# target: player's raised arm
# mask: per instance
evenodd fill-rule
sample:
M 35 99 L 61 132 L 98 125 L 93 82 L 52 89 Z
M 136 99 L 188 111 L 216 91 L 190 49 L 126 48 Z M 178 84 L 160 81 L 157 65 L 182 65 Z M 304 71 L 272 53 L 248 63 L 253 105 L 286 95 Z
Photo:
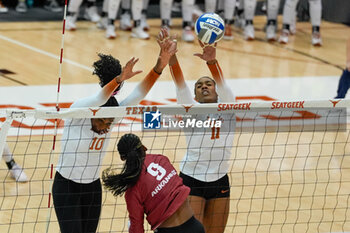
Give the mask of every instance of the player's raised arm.
M 176 56 L 176 53 L 174 53 L 169 60 L 169 66 L 171 75 L 176 86 L 177 99 L 177 103 L 182 104 L 191 104 L 195 102 L 192 97 L 191 92 L 184 79 L 184 77 L 180 66 Z M 174 46 L 175 46 L 177 53 L 177 43 L 176 36 L 170 36 L 167 30 L 162 28 L 158 36 L 158 40 L 157 40 L 159 44 L 166 43 L 170 43 Z
M 140 59 L 132 57 L 126 64 L 123 68 L 121 74 L 116 77 L 107 84 L 95 94 L 86 98 L 76 101 L 72 106 L 73 108 L 80 107 L 96 107 L 105 104 L 112 95 L 116 88 L 123 82 L 129 79 L 142 72 L 143 71 L 133 71 L 133 69 L 135 65 L 138 61 Z
M 173 43 L 169 40 L 168 40 L 161 42 L 157 39 L 160 48 L 160 52 L 155 65 L 153 68 L 148 74 L 138 85 L 128 97 L 119 104 L 124 106 L 129 105 L 135 105 L 139 103 L 147 94 L 153 86 L 156 81 L 161 74 L 163 70 L 167 65 L 168 64 L 171 57 L 175 54 L 177 50 L 176 48 L 176 44 Z
M 206 62 L 211 73 L 217 85 L 217 91 L 219 96 L 221 100 L 221 102 L 231 102 L 235 101 L 235 98 L 231 90 L 227 84 L 226 84 L 223 73 L 219 64 L 217 60 L 216 59 L 216 47 L 217 43 L 216 43 L 212 45 L 204 45 L 200 40 L 199 43 L 203 50 L 202 53 L 195 53 L 194 56 L 196 56 L 200 58 Z

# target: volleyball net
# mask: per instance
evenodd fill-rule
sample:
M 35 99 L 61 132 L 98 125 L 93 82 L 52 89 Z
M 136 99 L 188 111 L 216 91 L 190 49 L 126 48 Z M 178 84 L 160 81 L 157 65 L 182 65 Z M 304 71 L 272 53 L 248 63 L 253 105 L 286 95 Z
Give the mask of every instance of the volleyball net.
M 56 165 L 62 151 L 61 147 L 68 139 L 62 138 L 63 127 L 70 127 L 78 132 L 87 124 L 66 124 L 74 119 L 86 119 L 88 123 L 90 118 L 115 118 L 115 126 L 108 136 L 109 144 L 102 147 L 103 142 L 97 138 L 85 138 L 84 134 L 72 140 L 90 140 L 89 147 L 107 154 L 101 164 L 101 171 L 111 166 L 121 169 L 123 165 L 116 148 L 119 138 L 126 133 L 136 133 L 150 153 L 166 155 L 178 171 L 182 160 L 189 146 L 211 150 L 213 156 L 192 161 L 200 163 L 201 159 L 217 160 L 216 154 L 223 150 L 230 150 L 230 157 L 223 156 L 221 161 L 216 161 L 219 167 L 223 164 L 227 164 L 231 188 L 229 216 L 225 232 L 350 232 L 350 162 L 349 129 L 347 125 L 348 114 L 346 110 L 350 105 L 349 100 L 322 100 L 320 101 L 290 101 L 226 103 L 198 105 L 134 106 L 111 108 L 62 109 L 60 111 L 47 109 L 27 110 L 8 110 L 0 115 L 3 121 L 0 133 L 0 151 L 7 144 L 17 163 L 22 166 L 29 179 L 26 183 L 14 182 L 4 162 L 0 164 L 0 232 L 59 232 L 51 191 Z M 128 217 L 124 197 L 115 197 L 103 189 L 102 202 L 102 209 L 97 232 L 128 232 Z M 202 138 L 201 144 L 191 145 L 190 140 Z M 150 233 L 150 228 L 145 220 L 145 228 Z M 227 127 L 221 128 L 223 121 Z

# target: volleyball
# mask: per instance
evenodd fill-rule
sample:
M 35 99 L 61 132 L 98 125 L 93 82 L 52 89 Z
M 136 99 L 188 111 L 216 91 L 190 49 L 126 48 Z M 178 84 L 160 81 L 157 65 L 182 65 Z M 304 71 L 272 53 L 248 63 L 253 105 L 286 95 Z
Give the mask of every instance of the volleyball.
M 218 14 L 212 13 L 204 13 L 204 14 L 200 16 L 197 20 L 195 24 L 195 32 L 199 40 L 204 43 L 211 44 L 217 42 L 222 39 L 223 35 L 224 35 L 225 25 L 224 21 Z

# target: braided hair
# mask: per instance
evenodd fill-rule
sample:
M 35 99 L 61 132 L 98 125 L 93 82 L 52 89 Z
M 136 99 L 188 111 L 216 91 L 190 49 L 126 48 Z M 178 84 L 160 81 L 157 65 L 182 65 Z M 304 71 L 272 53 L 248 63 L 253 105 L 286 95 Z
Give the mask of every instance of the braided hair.
M 115 58 L 111 55 L 107 55 L 100 53 L 97 55 L 101 58 L 100 59 L 94 62 L 93 65 L 94 69 L 93 74 L 98 76 L 100 81 L 99 84 L 102 88 L 116 77 L 121 74 L 122 70 L 122 68 L 119 60 Z M 110 106 L 119 106 L 119 104 L 113 96 L 109 98 L 109 100 L 101 107 Z M 116 88 L 115 92 L 117 92 L 121 89 L 122 85 L 122 84 Z
M 112 192 L 114 196 L 122 195 L 126 190 L 136 184 L 139 178 L 142 169 L 143 163 L 145 156 L 145 150 L 139 137 L 134 134 L 129 133 L 122 136 L 118 143 L 117 147 L 121 158 L 125 163 L 123 168 L 120 174 L 116 174 L 112 168 L 109 168 L 103 171 L 102 178 L 104 187 L 108 190 Z

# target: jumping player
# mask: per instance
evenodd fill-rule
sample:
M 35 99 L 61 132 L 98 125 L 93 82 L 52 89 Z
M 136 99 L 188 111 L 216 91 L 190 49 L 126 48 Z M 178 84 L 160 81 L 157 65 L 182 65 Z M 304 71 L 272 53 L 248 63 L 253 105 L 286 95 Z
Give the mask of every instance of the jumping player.
M 111 131 L 116 120 L 113 118 L 95 118 L 91 119 L 72 119 L 65 122 L 61 145 L 61 154 L 57 166 L 52 190 L 55 210 L 59 224 L 62 233 L 71 232 L 96 232 L 100 216 L 102 197 L 101 183 L 99 178 L 101 165 L 104 158 L 110 137 Z M 100 79 L 100 84 L 103 88 L 97 93 L 89 97 L 74 102 L 71 108 L 128 105 L 137 105 L 146 95 L 162 72 L 164 68 L 168 63 L 170 58 L 176 51 L 176 46 L 167 42 L 165 43 L 159 43 L 161 50 L 156 64 L 144 79 L 124 101 L 119 102 L 111 95 L 119 90 L 123 82 L 124 82 L 142 71 L 133 71 L 133 67 L 137 63 L 138 59 L 132 58 L 122 70 L 118 60 L 110 56 L 100 54 L 100 59 L 94 63 L 94 74 L 98 75 Z
M 186 140 L 187 144 L 187 151 L 180 165 L 180 177 L 182 177 L 185 185 L 189 186 L 191 189 L 189 200 L 195 215 L 204 225 L 207 233 L 220 233 L 224 232 L 228 217 L 229 211 L 230 184 L 228 178 L 229 164 L 233 142 L 235 123 L 235 118 L 234 114 L 208 114 L 208 115 L 196 117 L 204 120 L 208 117 L 222 121 L 222 125 L 220 129 L 213 128 L 210 132 L 192 133 L 192 129 L 185 129 Z M 195 94 L 195 101 L 192 96 L 191 92 L 184 79 L 182 71 L 175 55 L 171 58 L 169 63 L 171 74 L 176 85 L 177 99 L 177 104 L 199 104 L 223 102 L 234 102 L 235 98 L 231 90 L 225 82 L 222 71 L 216 59 L 216 50 L 215 46 L 205 46 L 199 42 L 203 49 L 202 54 L 193 54 L 205 61 L 214 79 L 206 76 L 199 78 L 195 84 L 194 90 Z M 169 35 L 165 34 L 166 38 Z
M 195 217 L 187 199 L 190 191 L 188 187 L 183 184 L 182 179 L 178 176 L 176 171 L 166 156 L 157 154 L 146 154 L 147 148 L 143 145 L 138 136 L 131 134 L 126 134 L 122 136 L 117 145 L 121 160 L 125 162 L 122 172 L 119 174 L 115 174 L 112 169 L 106 169 L 103 173 L 102 179 L 104 186 L 116 196 L 121 195 L 125 192 L 125 198 L 129 215 L 130 224 L 129 233 L 144 233 L 144 213 L 147 213 L 147 220 L 151 226 L 152 230 L 158 233 L 204 233 L 204 227 Z

